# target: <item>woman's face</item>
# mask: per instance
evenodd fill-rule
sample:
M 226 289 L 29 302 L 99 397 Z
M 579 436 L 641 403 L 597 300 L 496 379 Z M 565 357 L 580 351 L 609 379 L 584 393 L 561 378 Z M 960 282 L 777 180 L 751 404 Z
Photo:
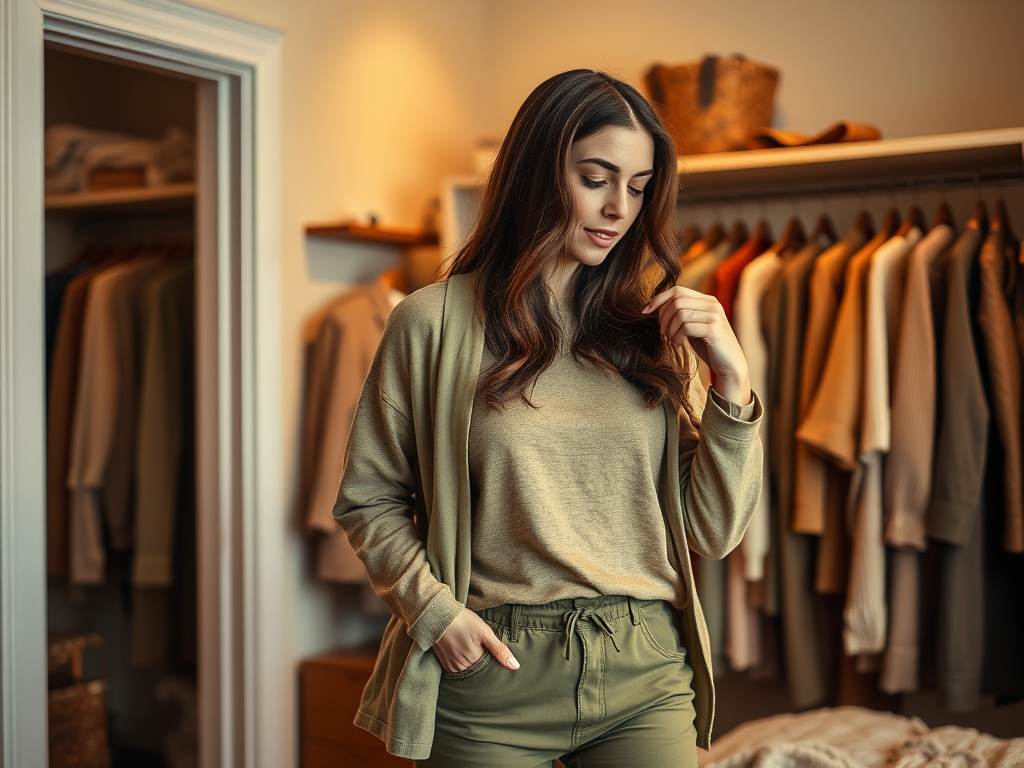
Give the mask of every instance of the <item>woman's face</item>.
M 575 203 L 564 256 L 569 272 L 579 264 L 594 266 L 603 262 L 610 250 L 627 232 L 640 212 L 645 188 L 654 171 L 654 141 L 645 130 L 611 126 L 577 141 L 571 146 L 569 162 L 570 183 Z

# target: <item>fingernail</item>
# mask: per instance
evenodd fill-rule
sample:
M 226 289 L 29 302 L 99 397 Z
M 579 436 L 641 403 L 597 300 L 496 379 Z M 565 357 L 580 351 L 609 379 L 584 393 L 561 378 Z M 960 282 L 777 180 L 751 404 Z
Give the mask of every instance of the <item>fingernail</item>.
M 507 665 L 508 667 L 514 670 L 519 670 L 520 666 L 519 662 L 518 662 L 513 655 L 508 658 Z
M 648 313 L 650 310 L 650 304 L 648 304 L 642 309 L 642 313 Z

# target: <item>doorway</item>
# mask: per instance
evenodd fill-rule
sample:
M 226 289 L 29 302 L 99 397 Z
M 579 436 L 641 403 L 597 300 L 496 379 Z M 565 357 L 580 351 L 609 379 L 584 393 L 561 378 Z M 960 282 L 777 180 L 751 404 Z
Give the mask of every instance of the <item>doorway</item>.
M 196 163 L 193 217 L 195 284 L 195 524 L 197 590 L 198 766 L 288 765 L 277 703 L 288 676 L 273 620 L 275 561 L 271 524 L 282 508 L 279 367 L 277 140 L 279 33 L 221 15 L 164 0 L 136 4 L 123 0 L 61 1 L 3 0 L 0 22 L 0 143 L 4 158 L 0 178 L 0 497 L 0 747 L 3 766 L 47 766 L 47 745 L 46 400 L 44 286 L 47 250 L 61 235 L 43 238 L 44 41 L 50 57 L 64 55 L 190 83 L 194 96 Z

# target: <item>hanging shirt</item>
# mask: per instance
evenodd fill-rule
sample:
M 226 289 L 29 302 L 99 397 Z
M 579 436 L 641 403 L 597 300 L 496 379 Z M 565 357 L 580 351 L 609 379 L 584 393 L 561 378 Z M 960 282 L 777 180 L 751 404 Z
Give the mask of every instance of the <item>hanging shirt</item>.
M 986 239 L 980 253 L 980 289 L 978 317 L 989 372 L 988 379 L 995 424 L 1003 451 L 1003 502 L 1005 506 L 1004 545 L 1007 552 L 1024 552 L 1024 487 L 1022 483 L 1022 401 L 1021 362 L 1016 345 L 1007 289 L 1013 286 L 1012 276 L 1022 279 L 1017 269 L 1015 244 L 1008 242 L 1003 230 L 992 230 Z
M 847 602 L 844 612 L 845 643 L 848 654 L 879 653 L 885 646 L 887 627 L 886 567 L 883 533 L 883 493 L 882 489 L 883 455 L 888 451 L 891 433 L 889 407 L 890 339 L 895 339 L 899 322 L 900 301 L 896 297 L 902 296 L 907 256 L 923 235 L 921 230 L 914 226 L 905 236 L 896 235 L 878 248 L 871 258 L 865 293 L 863 412 L 859 430 L 859 460 L 863 469 L 859 496 L 855 500 L 855 515 L 852 527 L 853 545 Z
M 845 269 L 852 256 L 866 246 L 867 236 L 861 229 L 854 228 L 838 243 L 828 249 L 815 261 L 808 284 L 807 322 L 800 371 L 801 371 L 797 412 L 799 425 L 806 418 L 821 378 L 827 355 L 842 291 Z M 798 441 L 795 447 L 794 466 L 793 529 L 799 532 L 822 534 L 825 528 L 826 488 L 826 463 L 822 457 Z
M 938 687 L 942 706 L 955 711 L 973 710 L 979 706 L 984 642 L 984 610 L 982 524 L 982 500 L 990 415 L 983 384 L 976 345 L 976 315 L 973 297 L 977 297 L 978 257 L 983 238 L 978 228 L 967 226 L 945 258 L 946 296 L 941 362 L 940 415 L 935 471 L 928 520 L 928 534 L 950 544 L 942 549 L 938 660 Z
M 105 553 L 103 522 L 105 517 L 112 546 L 121 549 L 132 545 L 131 491 L 136 423 L 139 357 L 140 299 L 141 288 L 159 265 L 154 259 L 138 259 L 114 266 L 97 275 L 90 284 L 82 330 L 83 340 L 71 439 L 68 485 L 71 494 L 69 528 L 71 582 L 82 584 L 102 583 L 104 579 Z
M 74 278 L 66 288 L 54 343 L 53 367 L 47 409 L 47 562 L 49 575 L 66 579 L 69 575 L 69 500 L 68 479 L 74 406 L 78 387 L 83 321 L 90 282 L 98 271 L 94 270 Z
M 735 332 L 747 361 L 752 389 L 762 394 L 764 401 L 768 401 L 768 351 L 761 328 L 761 301 L 770 284 L 782 267 L 782 258 L 775 252 L 770 250 L 763 253 L 751 262 L 740 275 L 735 304 Z M 769 507 L 771 495 L 769 466 L 768 413 L 763 414 L 759 430 L 764 451 L 764 475 L 761 496 L 741 545 L 744 551 L 747 580 L 760 581 L 764 576 L 764 565 L 769 546 L 771 517 Z
M 945 254 L 954 237 L 953 228 L 943 224 L 935 227 L 915 246 L 908 257 L 896 352 L 892 359 L 891 430 L 890 449 L 886 458 L 883 482 L 887 543 L 893 546 L 890 573 L 888 640 L 879 683 L 881 690 L 890 693 L 912 691 L 918 688 L 919 646 L 920 557 L 914 549 L 925 549 L 925 519 L 930 493 L 935 427 L 936 387 L 936 344 L 932 300 L 932 273 L 934 266 Z
M 828 693 L 818 632 L 818 605 L 808 576 L 812 571 L 816 540 L 791 530 L 792 513 L 793 451 L 795 439 L 799 368 L 806 317 L 806 286 L 815 261 L 828 243 L 823 238 L 809 241 L 801 250 L 784 261 L 779 276 L 765 295 L 762 307 L 766 328 L 775 325 L 775 331 L 767 334 L 771 376 L 768 386 L 771 402 L 767 410 L 772 424 L 770 454 L 772 479 L 777 505 L 775 540 L 777 551 L 783 644 L 790 695 L 794 706 L 802 708 L 821 703 Z
M 163 269 L 148 285 L 145 294 L 146 313 L 144 358 L 139 413 L 136 458 L 134 556 L 132 582 L 138 586 L 170 586 L 173 582 L 173 568 L 175 520 L 181 499 L 179 490 L 183 458 L 186 454 L 185 438 L 193 432 L 186 426 L 194 420 L 194 266 L 190 262 Z
M 349 431 L 361 391 L 392 307 L 391 301 L 379 283 L 353 289 L 332 305 L 323 318 L 313 350 L 304 420 L 304 434 L 311 443 L 305 451 L 311 466 L 304 518 L 309 529 L 323 533 L 318 539 L 317 576 L 327 581 L 367 584 L 365 568 L 354 552 L 345 534 L 333 520 L 331 513 L 344 467 Z

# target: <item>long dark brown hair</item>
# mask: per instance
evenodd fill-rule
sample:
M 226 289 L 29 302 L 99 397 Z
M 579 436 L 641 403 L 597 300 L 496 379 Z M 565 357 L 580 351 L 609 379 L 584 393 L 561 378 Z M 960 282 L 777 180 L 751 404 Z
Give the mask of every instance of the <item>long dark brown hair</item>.
M 570 347 L 575 358 L 618 373 L 639 388 L 649 408 L 668 400 L 691 411 L 686 396 L 690 375 L 688 351 L 673 348 L 662 340 L 656 318 L 640 313 L 653 294 L 674 285 L 679 273 L 674 222 L 677 186 L 676 156 L 673 144 L 647 100 L 633 87 L 603 72 L 574 70 L 551 77 L 536 88 L 521 107 L 501 145 L 486 185 L 479 224 L 453 261 L 451 274 L 477 273 L 488 347 L 497 360 L 483 372 L 482 393 L 490 407 L 502 408 L 517 398 L 531 404 L 527 392 L 537 376 L 553 362 L 560 347 L 560 327 L 553 314 L 544 271 L 566 247 L 573 209 L 568 157 L 572 143 L 612 126 L 645 130 L 654 141 L 654 174 L 645 189 L 639 216 L 599 266 L 578 266 L 572 278 L 571 293 L 578 326 Z

